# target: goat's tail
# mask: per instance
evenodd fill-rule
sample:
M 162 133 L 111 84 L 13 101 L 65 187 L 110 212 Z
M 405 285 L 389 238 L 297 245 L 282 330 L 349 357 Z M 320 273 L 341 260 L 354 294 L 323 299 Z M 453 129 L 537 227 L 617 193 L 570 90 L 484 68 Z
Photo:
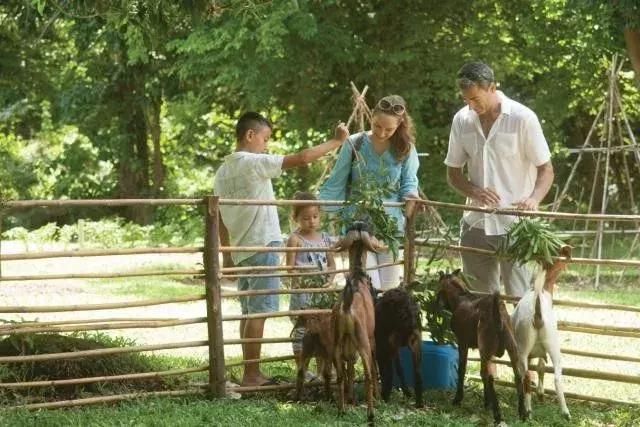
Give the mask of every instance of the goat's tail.
M 500 309 L 501 303 L 500 296 L 499 292 L 494 292 L 492 296 L 492 309 L 491 311 L 495 325 L 498 325 L 500 333 L 504 327 L 503 323 Z
M 535 308 L 533 321 L 533 325 L 535 329 L 540 329 L 544 326 L 544 322 L 542 317 L 541 306 L 541 295 L 540 293 L 536 293 L 535 297 L 536 299 L 535 304 Z
M 500 357 L 504 354 L 505 348 L 505 329 L 506 325 L 504 324 L 502 312 L 501 311 L 504 306 L 501 301 L 499 292 L 494 292 L 491 299 L 491 308 L 490 312 L 492 317 L 492 326 L 497 335 L 497 345 L 496 356 Z
M 357 290 L 354 285 L 356 282 L 350 278 L 347 278 L 343 291 L 342 296 L 342 309 L 344 313 L 349 312 L 353 301 L 354 294 Z
M 535 299 L 535 305 L 534 312 L 533 325 L 535 329 L 540 329 L 544 326 L 544 322 L 542 317 L 541 306 L 541 298 L 544 288 L 546 278 L 546 274 L 544 270 L 540 270 L 537 274 L 534 285 Z

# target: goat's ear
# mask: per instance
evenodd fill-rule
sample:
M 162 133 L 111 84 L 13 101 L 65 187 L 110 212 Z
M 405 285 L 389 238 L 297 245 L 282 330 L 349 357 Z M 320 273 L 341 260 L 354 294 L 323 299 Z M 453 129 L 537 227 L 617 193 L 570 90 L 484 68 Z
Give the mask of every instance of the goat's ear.
M 457 268 L 459 269 L 454 270 L 452 274 L 452 275 L 459 276 L 461 272 L 461 269 Z
M 560 248 L 559 252 L 559 256 L 561 256 L 565 257 L 570 260 L 572 255 L 572 251 L 573 247 L 569 245 L 564 245 Z
M 438 273 L 439 275 L 439 279 L 441 279 L 445 276 L 445 272 L 444 271 L 440 271 Z
M 447 302 L 443 291 L 441 289 L 436 295 L 436 302 L 439 307 L 443 308 L 447 308 Z

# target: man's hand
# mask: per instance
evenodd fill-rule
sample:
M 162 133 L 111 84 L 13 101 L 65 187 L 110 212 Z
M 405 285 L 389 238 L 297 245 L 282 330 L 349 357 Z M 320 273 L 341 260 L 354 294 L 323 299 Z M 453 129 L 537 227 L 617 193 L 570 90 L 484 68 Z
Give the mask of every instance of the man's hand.
M 345 123 L 341 122 L 340 122 L 336 128 L 334 134 L 334 139 L 342 142 L 343 143 L 350 135 L 349 131 Z
M 471 198 L 479 203 L 484 206 L 491 207 L 495 207 L 499 205 L 500 201 L 500 197 L 493 189 L 489 188 L 484 188 L 476 187 L 471 194 Z
M 539 203 L 536 199 L 532 197 L 527 198 L 519 201 L 513 204 L 518 209 L 530 211 L 534 211 L 538 210 L 539 204 Z

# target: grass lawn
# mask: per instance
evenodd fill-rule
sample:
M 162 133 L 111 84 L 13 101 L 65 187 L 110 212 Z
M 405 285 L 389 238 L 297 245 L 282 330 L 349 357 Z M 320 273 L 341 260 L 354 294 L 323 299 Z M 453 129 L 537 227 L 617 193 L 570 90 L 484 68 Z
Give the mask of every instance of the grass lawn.
M 211 401 L 199 397 L 181 398 L 155 398 L 123 403 L 110 407 L 100 406 L 66 410 L 29 412 L 25 411 L 3 412 L 0 425 L 12 426 L 122 426 L 126 425 L 139 426 L 279 426 L 360 426 L 365 424 L 366 408 L 348 408 L 344 415 L 340 416 L 335 405 L 327 402 L 299 404 L 265 396 L 255 396 L 239 400 L 226 399 Z M 491 425 L 492 419 L 490 413 L 481 409 L 481 390 L 476 386 L 470 386 L 461 407 L 452 407 L 449 394 L 438 392 L 427 392 L 427 409 L 416 410 L 404 401 L 398 392 L 389 404 L 379 403 L 376 409 L 376 426 L 478 426 Z M 533 421 L 525 423 L 517 421 L 517 414 L 511 403 L 515 401 L 515 393 L 500 387 L 498 391 L 505 420 L 512 426 L 637 426 L 640 419 L 640 408 L 624 406 L 609 406 L 568 401 L 573 418 L 571 422 L 564 421 L 555 402 L 550 398 L 544 404 L 534 403 Z
M 154 398 L 105 406 L 98 406 L 50 411 L 3 411 L 0 415 L 0 426 L 196 426 L 204 425 L 227 426 L 235 425 L 248 426 L 339 426 L 364 425 L 367 411 L 361 407 L 350 409 L 340 417 L 334 404 L 324 402 L 303 404 L 290 403 L 284 393 L 279 395 L 252 395 L 240 400 L 225 400 L 210 401 L 200 397 L 178 398 Z M 460 408 L 451 406 L 452 393 L 446 392 L 427 392 L 427 409 L 416 410 L 396 392 L 390 404 L 380 403 L 376 411 L 377 425 L 420 426 L 468 426 L 491 425 L 491 413 L 482 409 L 482 394 L 480 384 L 467 380 L 465 400 Z M 555 397 L 549 397 L 543 402 L 534 401 L 532 423 L 517 422 L 516 399 L 512 389 L 497 386 L 505 420 L 511 425 L 546 426 L 564 425 L 591 426 L 640 426 L 640 406 L 594 404 L 568 399 L 568 404 L 574 419 L 568 423 L 562 419 Z M 557 297 L 563 299 L 640 306 L 640 289 L 634 287 L 638 277 L 630 268 L 621 284 L 617 284 L 615 273 L 604 271 L 603 289 L 596 291 L 585 283 L 589 270 L 572 268 L 563 278 Z M 141 278 L 90 280 L 86 286 L 97 294 L 135 297 L 140 299 L 161 298 L 203 294 L 204 290 L 200 279 Z M 637 356 L 640 352 L 639 339 L 562 333 L 562 347 L 598 352 Z M 636 385 L 565 377 L 565 391 L 640 402 L 640 388 Z M 640 327 L 640 315 L 610 310 L 591 310 L 557 307 L 559 319 L 604 324 Z M 567 355 L 563 366 L 640 375 L 640 364 L 605 361 Z M 289 318 L 268 319 L 265 336 L 288 336 L 291 326 Z M 294 371 L 292 362 L 279 362 L 265 365 L 266 373 L 294 379 Z M 263 357 L 291 354 L 291 345 L 285 344 L 264 345 Z M 199 315 L 192 309 L 198 304 L 180 306 L 176 314 L 163 312 L 165 316 L 187 317 Z M 239 309 L 237 300 L 225 299 L 223 307 L 224 314 L 236 313 Z M 225 338 L 237 338 L 237 322 L 225 322 Z M 176 359 L 174 367 L 199 365 L 203 360 Z M 226 347 L 228 361 L 238 361 L 239 348 Z M 205 373 L 190 376 L 192 384 L 206 382 Z M 511 374 L 505 367 L 498 367 L 501 379 L 511 379 Z M 229 369 L 230 378 L 241 376 L 241 368 Z M 478 375 L 478 364 L 470 363 L 469 374 Z M 281 310 L 288 308 L 288 296 L 281 296 Z M 546 386 L 553 388 L 553 376 L 546 375 Z M 158 269 L 157 265 L 146 265 L 150 269 Z M 166 329 L 146 333 L 160 334 Z M 146 342 L 142 336 L 133 338 Z M 196 356 L 192 351 L 187 357 Z

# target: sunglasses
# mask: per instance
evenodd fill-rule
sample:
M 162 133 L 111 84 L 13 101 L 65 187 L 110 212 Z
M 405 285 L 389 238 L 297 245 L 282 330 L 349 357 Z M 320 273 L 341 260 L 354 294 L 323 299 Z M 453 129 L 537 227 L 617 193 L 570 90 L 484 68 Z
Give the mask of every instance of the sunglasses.
M 385 99 L 381 99 L 377 104 L 377 108 L 382 111 L 388 112 L 392 112 L 397 115 L 403 115 L 405 112 L 405 106 L 401 104 L 393 104 L 389 101 Z

